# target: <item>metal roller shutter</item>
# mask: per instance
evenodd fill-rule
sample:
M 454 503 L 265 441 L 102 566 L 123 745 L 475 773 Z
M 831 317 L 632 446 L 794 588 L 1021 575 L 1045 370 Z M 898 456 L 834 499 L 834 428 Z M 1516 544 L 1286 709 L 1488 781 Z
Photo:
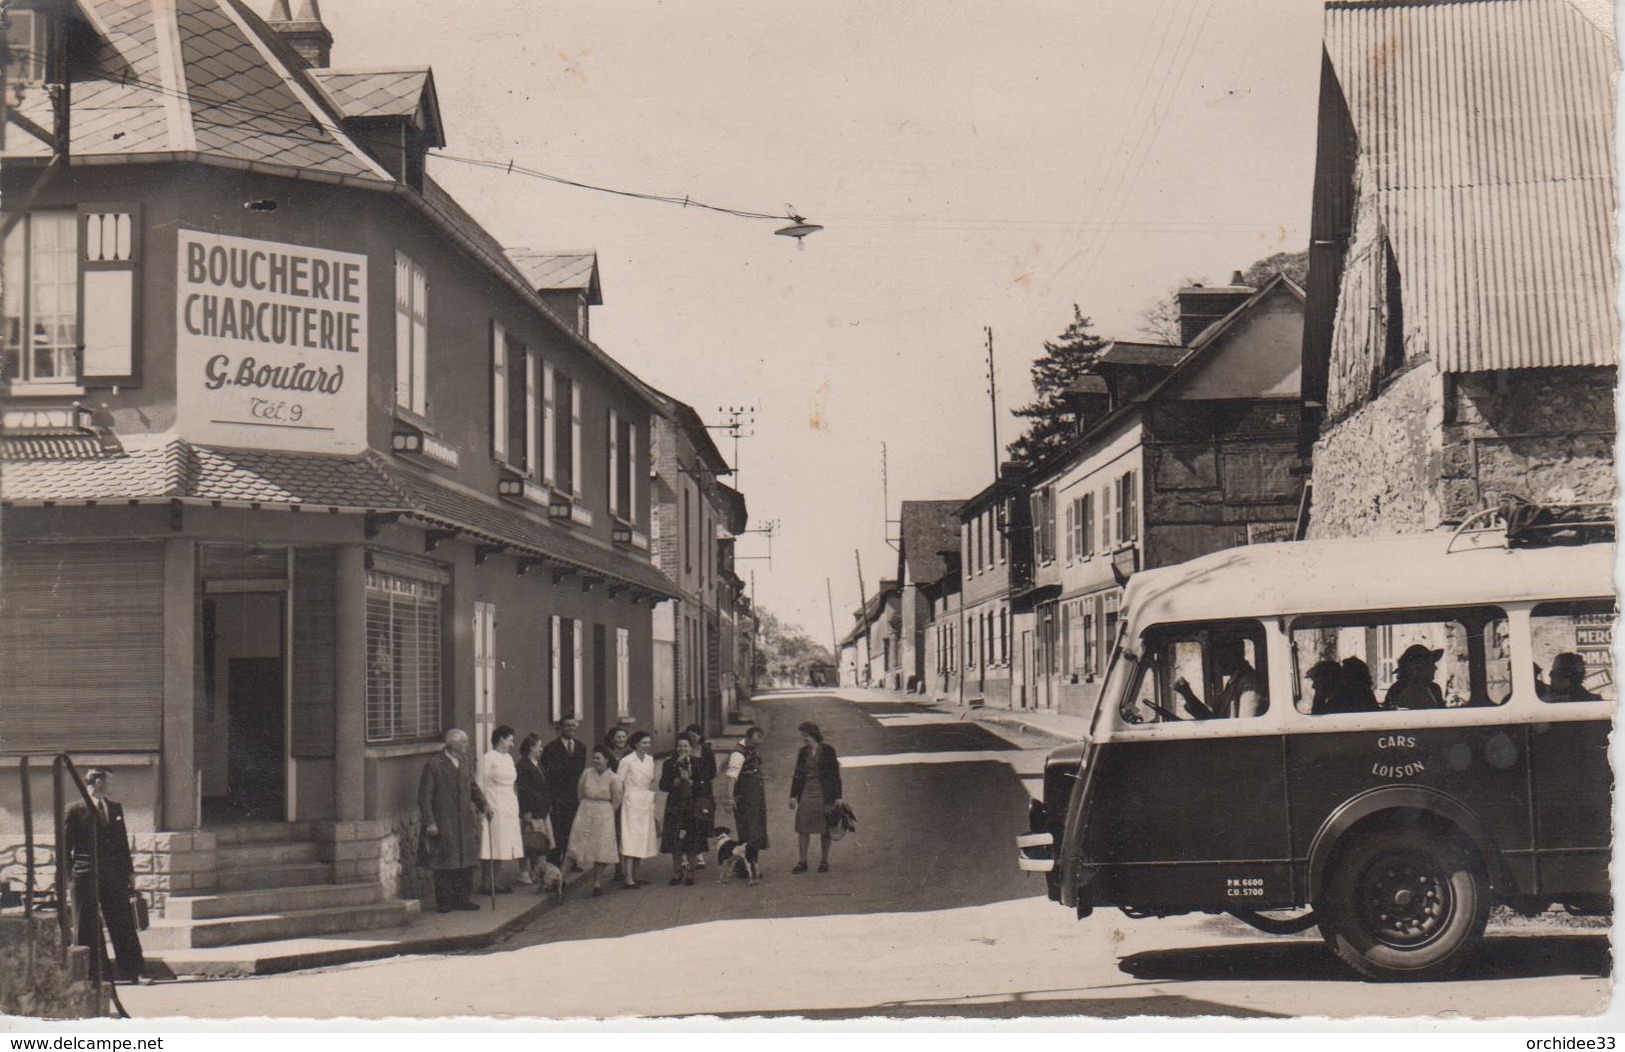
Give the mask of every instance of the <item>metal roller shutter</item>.
M 157 750 L 160 746 L 163 685 L 164 550 L 161 543 L 111 542 L 92 544 L 11 545 L 0 551 L 0 668 L 0 748 L 7 752 Z

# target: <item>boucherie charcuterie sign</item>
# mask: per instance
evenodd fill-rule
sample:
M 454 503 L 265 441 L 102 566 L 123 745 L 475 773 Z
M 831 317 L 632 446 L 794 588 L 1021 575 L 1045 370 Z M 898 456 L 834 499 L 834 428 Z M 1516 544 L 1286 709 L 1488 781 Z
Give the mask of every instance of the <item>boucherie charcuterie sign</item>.
M 367 259 L 362 255 L 181 229 L 178 233 L 177 333 L 177 396 L 181 434 L 201 444 L 333 453 L 359 452 L 366 447 L 367 395 Z

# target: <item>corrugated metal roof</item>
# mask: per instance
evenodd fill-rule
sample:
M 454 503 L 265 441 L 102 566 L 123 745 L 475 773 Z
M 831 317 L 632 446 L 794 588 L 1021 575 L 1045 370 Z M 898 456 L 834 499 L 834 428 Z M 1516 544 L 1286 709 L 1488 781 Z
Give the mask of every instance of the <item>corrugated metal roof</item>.
M 1611 365 L 1616 362 L 1613 43 L 1597 25 L 1566 0 L 1470 0 L 1448 3 L 1343 2 L 1328 3 L 1325 43 L 1360 141 L 1360 198 L 1377 206 L 1402 276 L 1407 328 L 1419 329 L 1442 370 L 1456 372 L 1544 366 Z

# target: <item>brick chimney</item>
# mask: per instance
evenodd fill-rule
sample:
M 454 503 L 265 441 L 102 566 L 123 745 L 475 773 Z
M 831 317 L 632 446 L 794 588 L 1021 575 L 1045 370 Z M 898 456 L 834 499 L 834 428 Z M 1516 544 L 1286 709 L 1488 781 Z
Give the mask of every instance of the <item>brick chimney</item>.
M 1197 336 L 1215 322 L 1229 314 L 1253 295 L 1258 290 L 1244 284 L 1242 272 L 1235 270 L 1229 285 L 1205 287 L 1199 284 L 1181 288 L 1175 296 L 1179 314 L 1180 340 L 1183 345 L 1190 346 Z
M 327 68 L 330 64 L 333 37 L 323 22 L 320 14 L 318 0 L 297 0 L 297 10 L 290 11 L 290 0 L 274 0 L 267 23 L 303 60 L 307 68 Z

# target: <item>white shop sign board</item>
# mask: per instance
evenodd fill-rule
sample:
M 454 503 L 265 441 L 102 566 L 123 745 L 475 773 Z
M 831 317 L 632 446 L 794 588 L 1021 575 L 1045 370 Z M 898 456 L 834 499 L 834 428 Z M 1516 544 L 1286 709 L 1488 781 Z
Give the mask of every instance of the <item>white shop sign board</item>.
M 367 258 L 359 254 L 181 229 L 178 233 L 177 330 L 177 404 L 179 433 L 202 445 L 328 453 L 357 453 L 367 445 Z

